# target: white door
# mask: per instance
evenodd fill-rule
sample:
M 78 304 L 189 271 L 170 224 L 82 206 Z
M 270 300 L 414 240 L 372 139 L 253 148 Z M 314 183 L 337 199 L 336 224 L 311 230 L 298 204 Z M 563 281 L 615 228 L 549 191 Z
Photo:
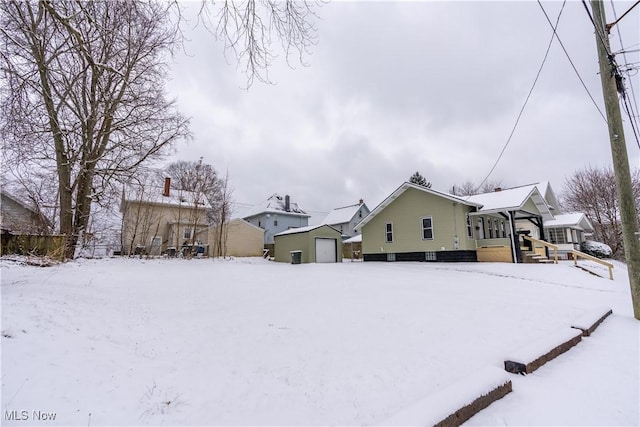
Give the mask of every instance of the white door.
M 322 238 L 316 238 L 315 242 L 316 250 L 316 263 L 333 263 L 337 262 L 337 244 L 336 239 Z

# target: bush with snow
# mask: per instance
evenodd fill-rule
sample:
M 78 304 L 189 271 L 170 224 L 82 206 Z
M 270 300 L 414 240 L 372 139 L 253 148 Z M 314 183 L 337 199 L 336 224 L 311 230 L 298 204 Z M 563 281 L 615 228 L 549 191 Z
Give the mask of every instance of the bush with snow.
M 599 258 L 610 258 L 612 254 L 611 248 L 607 245 L 603 243 L 594 241 L 586 241 L 580 244 L 580 250 L 585 253 Z

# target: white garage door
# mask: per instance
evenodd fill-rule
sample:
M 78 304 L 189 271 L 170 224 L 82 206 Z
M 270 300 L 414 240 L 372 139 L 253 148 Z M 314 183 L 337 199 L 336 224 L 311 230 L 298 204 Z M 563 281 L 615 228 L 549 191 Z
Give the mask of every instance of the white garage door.
M 337 258 L 336 249 L 337 245 L 336 243 L 336 239 L 322 238 L 316 238 L 315 244 L 316 248 L 316 262 L 321 263 L 332 263 L 337 262 Z

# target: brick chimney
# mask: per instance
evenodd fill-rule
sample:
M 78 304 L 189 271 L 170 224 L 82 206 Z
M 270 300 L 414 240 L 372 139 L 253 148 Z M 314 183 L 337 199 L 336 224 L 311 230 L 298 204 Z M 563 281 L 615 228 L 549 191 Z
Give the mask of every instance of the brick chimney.
M 170 194 L 170 185 L 171 181 L 170 177 L 165 177 L 163 193 L 163 196 L 168 197 Z
M 494 190 L 494 192 L 498 192 L 502 191 L 502 188 L 500 187 L 496 187 Z
M 365 202 L 364 201 L 361 197 L 359 200 L 359 204 L 361 205 Z

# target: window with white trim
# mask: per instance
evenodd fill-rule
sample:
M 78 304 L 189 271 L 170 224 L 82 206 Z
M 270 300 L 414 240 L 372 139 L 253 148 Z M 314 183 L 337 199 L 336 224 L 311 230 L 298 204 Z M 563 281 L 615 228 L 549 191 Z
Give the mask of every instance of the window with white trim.
M 391 222 L 387 222 L 385 225 L 385 242 L 389 243 L 393 242 L 393 225 Z
M 183 238 L 186 239 L 190 239 L 191 237 L 191 228 L 189 227 L 185 227 L 183 233 Z
M 467 214 L 466 217 L 467 234 L 468 238 L 471 238 L 471 240 L 474 236 L 472 222 L 471 218 L 469 214 Z
M 431 216 L 427 217 L 425 217 L 421 218 L 422 239 L 425 240 L 433 240 L 433 220 Z

